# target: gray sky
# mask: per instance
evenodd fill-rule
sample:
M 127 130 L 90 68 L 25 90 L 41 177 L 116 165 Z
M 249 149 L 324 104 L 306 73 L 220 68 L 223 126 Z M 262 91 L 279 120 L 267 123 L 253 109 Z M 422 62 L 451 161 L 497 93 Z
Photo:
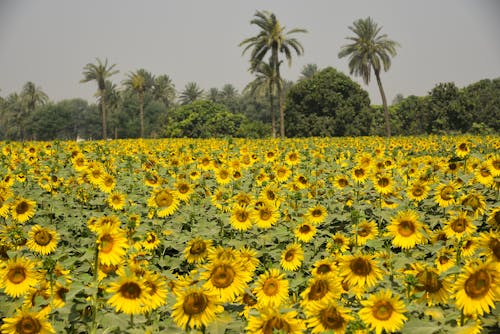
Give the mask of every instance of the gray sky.
M 127 73 L 143 68 L 156 75 L 169 74 L 179 92 L 187 82 L 194 81 L 205 90 L 231 83 L 240 91 L 253 79 L 248 70 L 249 53 L 242 56 L 242 48 L 237 46 L 243 39 L 256 35 L 259 29 L 249 23 L 257 9 L 272 11 L 286 28 L 305 28 L 309 33 L 295 35 L 305 48 L 304 56 L 294 57 L 291 68 L 283 67 L 283 78 L 296 81 L 304 64 L 313 63 L 322 68 L 331 66 L 349 75 L 346 58 L 337 58 L 340 47 L 348 42 L 345 37 L 353 34 L 347 29 L 356 19 L 370 16 L 382 27 L 382 32 L 401 44 L 390 70 L 381 76 L 390 103 L 396 94 L 424 96 L 439 82 L 453 82 L 460 88 L 483 78 L 500 78 L 500 0 L 422 0 L 418 1 L 396 0 L 251 0 L 166 0 L 162 1 L 96 0 L 75 1 L 69 0 L 0 0 L 0 97 L 20 91 L 25 82 L 31 81 L 42 88 L 53 101 L 79 97 L 95 103 L 96 83 L 81 84 L 83 67 L 97 58 L 106 59 L 121 72 L 110 79 L 120 86 Z M 373 104 L 381 102 L 375 79 L 366 87 L 359 78 L 352 78 L 369 92 Z

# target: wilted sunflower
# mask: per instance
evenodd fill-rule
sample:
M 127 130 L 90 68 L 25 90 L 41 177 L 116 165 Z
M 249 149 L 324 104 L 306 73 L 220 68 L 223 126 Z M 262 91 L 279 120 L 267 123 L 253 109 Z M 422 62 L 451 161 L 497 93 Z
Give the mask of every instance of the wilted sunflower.
M 267 271 L 259 276 L 259 278 L 255 284 L 254 294 L 257 298 L 258 304 L 262 307 L 268 307 L 275 308 L 280 306 L 284 302 L 288 299 L 288 293 L 289 283 L 282 273 L 277 269 L 272 268 Z
M 26 244 L 27 247 L 31 250 L 42 255 L 46 255 L 51 253 L 57 248 L 57 244 L 59 237 L 57 232 L 53 230 L 46 228 L 42 227 L 38 225 L 34 225 L 29 233 L 29 238 Z
M 311 334 L 330 332 L 337 334 L 344 334 L 350 321 L 354 320 L 354 317 L 350 315 L 350 311 L 342 306 L 335 300 L 330 299 L 328 300 L 325 299 L 320 302 L 312 303 L 305 311 L 307 317 L 306 322 L 308 327 L 312 329 Z
M 150 207 L 156 208 L 158 217 L 162 218 L 171 215 L 177 210 L 179 203 L 177 192 L 164 188 L 158 188 L 153 191 L 151 196 L 148 201 L 147 205 Z
M 233 206 L 230 218 L 230 223 L 233 228 L 240 231 L 246 231 L 252 227 L 252 220 L 250 219 L 251 213 L 251 208 L 247 206 L 241 206 L 237 204 Z
M 290 243 L 285 249 L 282 253 L 280 260 L 280 264 L 283 269 L 287 271 L 295 271 L 299 269 L 302 264 L 304 257 L 304 252 L 300 244 L 296 243 Z
M 342 256 L 339 266 L 339 275 L 345 278 L 346 282 L 351 286 L 359 286 L 365 288 L 370 288 L 377 284 L 383 278 L 383 273 L 374 259 L 373 255 L 361 255 L 346 255 Z
M 217 314 L 222 312 L 224 309 L 217 301 L 217 295 L 210 293 L 205 289 L 195 286 L 191 286 L 176 291 L 176 301 L 172 309 L 172 316 L 177 326 L 184 330 L 206 327 L 217 318 Z
M 205 271 L 201 273 L 200 277 L 205 280 L 204 286 L 208 291 L 213 293 L 217 296 L 219 301 L 224 302 L 233 302 L 235 298 L 247 288 L 247 283 L 252 279 L 250 272 L 246 271 L 241 261 L 217 260 L 212 262 L 211 262 L 204 266 Z
M 48 320 L 48 316 L 51 311 L 50 308 L 45 308 L 38 312 L 32 312 L 26 306 L 21 309 L 18 309 L 14 317 L 10 318 L 4 318 L 2 326 L 0 328 L 3 334 L 29 334 L 33 333 L 42 334 L 46 334 L 55 333 L 55 331 Z
M 268 310 L 261 310 L 260 316 L 250 316 L 246 329 L 247 333 L 252 334 L 269 334 L 273 333 L 294 334 L 301 334 L 305 330 L 305 326 L 303 320 L 298 318 L 298 312 L 288 310 L 282 313 L 275 309 L 270 309 Z
M 117 265 L 121 263 L 123 258 L 126 253 L 126 250 L 128 246 L 128 241 L 124 232 L 120 229 L 111 225 L 107 224 L 103 224 L 98 231 L 98 239 L 97 237 L 99 263 L 107 265 Z
M 15 258 L 7 260 L 6 264 L 0 269 L 0 288 L 3 288 L 7 295 L 16 298 L 27 293 L 31 287 L 35 286 L 39 280 L 39 276 L 35 269 L 35 263 L 28 259 L 23 257 L 15 257 Z
M 500 274 L 497 263 L 493 262 L 487 262 L 471 261 L 463 267 L 459 276 L 455 283 L 455 297 L 457 306 L 465 315 L 472 316 L 481 316 L 486 313 L 490 313 L 490 308 L 495 308 L 495 302 L 500 299 Z
M 126 198 L 124 194 L 116 192 L 112 193 L 111 193 L 107 199 L 108 206 L 112 209 L 118 211 L 123 209 L 125 205 L 126 201 Z
M 312 207 L 308 208 L 307 212 L 304 215 L 305 222 L 306 221 L 315 224 L 319 224 L 325 221 L 328 214 L 327 210 L 324 206 L 320 204 L 317 204 Z
M 359 315 L 362 321 L 369 326 L 371 330 L 375 330 L 376 334 L 380 334 L 384 331 L 387 333 L 392 333 L 400 330 L 403 326 L 407 318 L 404 314 L 407 310 L 403 302 L 395 294 L 393 297 L 391 290 L 381 290 L 380 292 L 370 295 L 368 299 L 360 301 L 363 307 L 359 312 Z
M 443 230 L 446 234 L 447 238 L 455 238 L 459 240 L 464 236 L 471 236 L 476 229 L 467 213 L 468 212 L 460 211 L 462 212 L 455 213 L 451 216 L 444 226 Z
M 426 242 L 426 238 L 424 234 L 424 229 L 422 223 L 419 222 L 417 212 L 410 210 L 405 211 L 400 211 L 396 216 L 392 218 L 391 223 L 387 227 L 387 235 L 392 237 L 392 244 L 396 247 L 400 247 L 403 249 L 410 249 L 414 247 L 418 244 L 422 244 Z
M 187 244 L 186 248 L 184 250 L 184 256 L 188 263 L 201 263 L 207 260 L 209 253 L 209 251 L 212 247 L 212 240 L 206 240 L 199 237 L 195 237 L 194 239 L 190 240 Z
M 335 275 L 320 275 L 311 277 L 309 280 L 306 288 L 300 295 L 302 299 L 301 302 L 302 307 L 307 310 L 312 304 L 326 300 L 337 300 L 340 296 L 342 292 L 342 289 L 339 278 Z
M 294 229 L 294 234 L 297 239 L 303 242 L 307 243 L 311 241 L 315 235 L 317 230 L 315 225 L 308 222 L 304 222 L 300 224 Z
M 114 294 L 109 298 L 108 303 L 115 308 L 117 312 L 122 312 L 126 314 L 141 314 L 145 312 L 152 299 L 152 295 L 149 288 L 145 283 L 144 279 L 137 277 L 134 274 L 129 276 L 120 276 L 116 282 L 111 282 L 106 290 L 108 292 Z
M 17 198 L 11 205 L 11 214 L 13 219 L 19 223 L 23 223 L 30 219 L 34 216 L 36 207 L 36 202 L 28 199 L 22 198 Z

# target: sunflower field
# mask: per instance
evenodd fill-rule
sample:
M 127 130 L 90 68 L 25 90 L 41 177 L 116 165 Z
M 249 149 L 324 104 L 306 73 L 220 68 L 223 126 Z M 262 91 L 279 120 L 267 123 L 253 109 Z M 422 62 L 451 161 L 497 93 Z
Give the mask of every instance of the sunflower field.
M 500 289 L 500 137 L 494 136 L 385 137 L 277 139 L 147 139 L 77 142 L 0 142 L 0 333 L 335 333 L 498 333 Z

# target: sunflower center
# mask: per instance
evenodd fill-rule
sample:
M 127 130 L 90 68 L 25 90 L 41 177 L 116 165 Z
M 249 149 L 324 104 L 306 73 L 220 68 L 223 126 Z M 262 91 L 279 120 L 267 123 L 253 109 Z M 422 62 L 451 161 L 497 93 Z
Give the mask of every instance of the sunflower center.
M 364 176 L 365 174 L 365 173 L 364 169 L 360 168 L 356 168 L 354 171 L 354 175 L 359 178 Z
M 480 171 L 481 176 L 486 178 L 487 177 L 491 176 L 491 174 L 488 168 L 482 168 Z
M 381 187 L 387 187 L 390 183 L 389 179 L 384 177 L 378 180 L 378 185 Z
M 226 170 L 224 169 L 219 172 L 219 176 L 221 179 L 225 179 L 229 177 L 229 172 Z
M 261 208 L 259 211 L 259 216 L 261 220 L 268 220 L 272 217 L 272 213 L 270 209 L 265 207 L 266 208 Z
M 279 290 L 279 282 L 274 278 L 270 278 L 265 281 L 265 282 L 262 289 L 264 293 L 268 296 L 273 296 L 277 294 Z
M 198 292 L 193 292 L 185 297 L 183 304 L 183 309 L 185 314 L 189 316 L 195 315 L 201 313 L 205 310 L 208 305 L 208 301 L 207 297 L 203 294 Z
M 415 230 L 415 226 L 414 222 L 406 220 L 404 220 L 400 222 L 398 226 L 398 231 L 400 235 L 404 237 L 408 237 L 414 234 L 416 229 Z
M 306 234 L 310 232 L 311 231 L 311 227 L 309 225 L 305 224 L 303 225 L 301 225 L 299 229 L 300 233 L 302 233 Z
M 178 191 L 182 194 L 186 194 L 190 189 L 189 185 L 184 183 L 180 185 L 179 184 Z
M 169 207 L 173 202 L 173 197 L 171 193 L 167 191 L 163 190 L 156 195 L 155 200 L 155 201 L 159 208 L 160 207 Z
M 445 186 L 440 192 L 440 195 L 442 199 L 447 201 L 452 199 L 452 197 L 453 187 L 449 186 Z
M 236 213 L 236 217 L 239 222 L 245 222 L 247 221 L 249 217 L 249 213 L 246 211 L 242 210 Z
M 218 266 L 213 269 L 211 280 L 213 285 L 217 288 L 222 288 L 220 289 L 226 288 L 232 284 L 234 280 L 235 274 L 235 272 L 233 268 L 229 265 L 224 264 Z
M 287 170 L 283 168 L 279 168 L 277 171 L 278 178 L 279 176 L 280 178 L 285 176 L 287 171 Z
M 347 186 L 348 185 L 348 181 L 344 178 L 342 178 L 338 180 L 338 185 L 343 188 Z
M 26 269 L 21 266 L 17 266 L 10 269 L 7 276 L 9 281 L 15 284 L 18 284 L 22 282 L 26 279 Z
M 378 320 L 384 321 L 388 320 L 391 316 L 394 309 L 390 302 L 386 301 L 378 301 L 373 307 L 372 315 Z
M 285 256 L 284 257 L 287 262 L 293 261 L 295 257 L 295 250 L 288 250 L 285 254 Z
M 462 203 L 464 206 L 468 206 L 474 210 L 474 211 L 477 210 L 480 206 L 480 201 L 478 197 L 474 195 L 470 195 L 466 197 Z
M 491 285 L 491 278 L 487 271 L 483 269 L 473 274 L 466 280 L 464 289 L 467 295 L 473 299 L 477 299 L 482 297 L 487 294 L 490 289 Z
M 362 237 L 365 237 L 369 235 L 371 231 L 372 230 L 368 227 L 362 226 L 358 231 L 358 235 Z
M 370 262 L 362 258 L 356 258 L 350 262 L 350 268 L 352 272 L 359 276 L 368 276 L 370 273 L 372 269 Z
M 316 217 L 321 217 L 322 215 L 322 210 L 320 209 L 314 209 L 311 214 L 313 215 L 311 216 L 318 218 Z
M 497 239 L 493 238 L 488 242 L 488 246 L 493 253 L 497 260 L 497 262 L 500 258 L 500 241 Z
M 437 273 L 430 271 L 426 270 L 422 272 L 416 277 L 420 280 L 419 281 L 420 285 L 417 285 L 417 290 L 421 291 L 424 290 L 430 293 L 434 293 L 439 291 L 442 287 L 442 284 Z
M 309 300 L 318 300 L 322 298 L 326 295 L 329 290 L 329 286 L 327 281 L 322 279 L 317 281 L 311 285 L 308 297 Z
M 16 207 L 15 209 L 17 214 L 20 215 L 24 214 L 25 213 L 29 210 L 29 204 L 25 201 L 21 201 Z
M 270 334 L 278 332 L 283 333 L 290 333 L 291 328 L 289 324 L 283 319 L 275 316 L 267 321 L 263 327 L 263 334 Z
M 190 254 L 195 255 L 203 254 L 206 250 L 207 247 L 205 242 L 201 240 L 196 240 L 192 245 L 189 250 Z
M 114 241 L 113 237 L 109 234 L 104 234 L 100 239 L 100 245 L 99 250 L 104 253 L 108 253 L 113 249 Z
M 141 294 L 141 288 L 137 283 L 133 282 L 127 282 L 120 287 L 119 291 L 122 296 L 127 299 L 138 299 Z
M 47 231 L 43 229 L 38 231 L 37 231 L 35 235 L 34 236 L 34 240 L 37 244 L 41 246 L 45 246 L 50 243 L 50 242 L 52 239 L 52 235 Z
M 244 294 L 242 298 L 243 302 L 247 305 L 252 306 L 256 304 L 257 302 L 256 298 L 251 295 L 248 293 L 244 293 Z
M 42 328 L 40 322 L 36 319 L 30 316 L 24 316 L 17 322 L 16 327 L 16 332 L 19 333 L 24 334 L 39 333 Z
M 345 321 L 340 312 L 339 313 L 335 307 L 330 307 L 326 309 L 323 309 L 320 313 L 320 320 L 324 328 L 328 330 L 328 329 L 332 329 L 333 330 L 342 328 L 344 325 Z
M 460 233 L 464 232 L 467 226 L 467 220 L 461 217 L 456 219 L 451 223 L 451 228 L 454 232 L 459 233 Z
M 413 187 L 412 191 L 412 195 L 416 197 L 422 196 L 424 193 L 424 189 L 420 186 L 416 186 L 414 187 Z
M 325 274 L 332 271 L 332 267 L 331 269 L 330 265 L 326 264 L 320 264 L 322 265 L 318 266 L 317 271 L 319 274 Z

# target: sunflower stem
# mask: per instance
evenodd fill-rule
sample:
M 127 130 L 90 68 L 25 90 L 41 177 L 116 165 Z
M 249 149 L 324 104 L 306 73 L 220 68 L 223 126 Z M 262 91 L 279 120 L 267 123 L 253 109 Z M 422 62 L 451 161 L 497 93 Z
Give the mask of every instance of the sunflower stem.
M 133 314 L 130 314 L 130 319 L 129 324 L 130 328 L 134 328 L 134 318 Z
M 95 249 L 93 274 L 94 274 L 93 280 L 93 284 L 95 288 L 95 291 L 93 296 L 92 297 L 92 303 L 91 307 L 92 311 L 92 320 L 90 333 L 92 334 L 96 334 L 97 332 L 97 302 L 99 286 L 98 273 L 98 266 L 99 262 L 98 261 L 99 246 L 96 242 Z

